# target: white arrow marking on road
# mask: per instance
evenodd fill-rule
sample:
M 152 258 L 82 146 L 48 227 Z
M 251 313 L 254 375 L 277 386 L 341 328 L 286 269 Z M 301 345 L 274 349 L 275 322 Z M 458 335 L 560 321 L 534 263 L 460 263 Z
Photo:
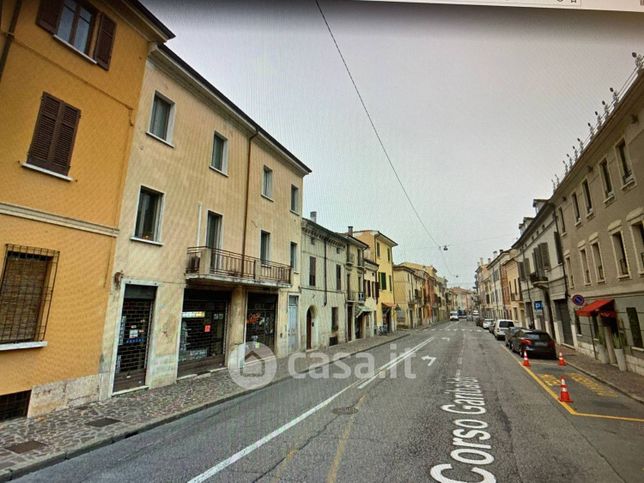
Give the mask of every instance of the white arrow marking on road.
M 420 358 L 423 360 L 429 361 L 428 363 L 428 367 L 431 366 L 436 359 L 436 357 L 424 356 Z
M 451 339 L 448 337 L 442 337 L 441 340 L 445 340 L 449 341 Z

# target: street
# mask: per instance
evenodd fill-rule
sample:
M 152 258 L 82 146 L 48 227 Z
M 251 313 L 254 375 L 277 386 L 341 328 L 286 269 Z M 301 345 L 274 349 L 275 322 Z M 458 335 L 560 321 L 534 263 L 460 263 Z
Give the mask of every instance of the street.
M 305 378 L 284 381 L 24 477 L 22 481 L 431 481 L 641 481 L 644 473 L 641 449 L 644 445 L 644 406 L 567 367 L 558 367 L 556 361 L 531 360 L 532 372 L 526 371 L 500 341 L 468 321 L 462 320 L 411 331 L 392 346 L 381 346 L 370 351 L 385 377 L 356 378 L 355 367 L 364 362 L 360 354 L 307 374 Z M 545 389 L 559 392 L 552 381 L 564 372 L 573 401 L 570 412 Z M 406 362 L 411 370 L 415 378 L 404 376 Z

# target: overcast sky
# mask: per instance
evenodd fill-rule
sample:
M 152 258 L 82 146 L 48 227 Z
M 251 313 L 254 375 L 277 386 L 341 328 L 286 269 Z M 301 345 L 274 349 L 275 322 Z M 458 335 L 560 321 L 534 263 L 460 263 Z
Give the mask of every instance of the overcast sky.
M 145 0 L 146 5 L 174 31 L 177 37 L 169 45 L 314 171 L 305 178 L 304 209 L 318 211 L 318 222 L 338 232 L 353 224 L 356 229 L 378 229 L 399 243 L 393 254 L 396 262 L 409 261 L 432 264 L 455 285 L 471 287 L 478 257 L 490 257 L 493 250 L 509 247 L 517 237 L 520 219 L 533 214 L 532 199 L 550 197 L 552 177 L 563 172 L 562 160 L 579 137 L 584 139 L 602 99 L 609 100 L 609 86 L 620 88 L 634 67 L 631 51 L 644 52 L 644 14 L 515 8 L 430 5 L 321 0 L 322 7 L 384 143 L 414 203 L 435 240 L 449 251 L 438 250 L 414 217 L 378 143 L 314 1 L 260 1 L 164 2 Z

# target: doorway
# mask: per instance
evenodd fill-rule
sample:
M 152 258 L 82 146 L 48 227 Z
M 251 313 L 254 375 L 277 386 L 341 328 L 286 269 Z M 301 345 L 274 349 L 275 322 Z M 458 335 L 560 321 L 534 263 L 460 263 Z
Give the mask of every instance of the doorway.
M 126 285 L 121 315 L 118 342 L 113 391 L 117 392 L 144 386 L 146 375 L 148 343 L 152 320 L 156 291 L 156 287 L 150 286 Z
M 312 333 L 313 321 L 312 306 L 307 310 L 306 319 L 306 349 L 308 350 L 312 349 Z
M 293 295 L 289 295 L 288 302 L 288 327 L 287 331 L 288 341 L 288 353 L 294 353 L 299 349 L 298 340 L 298 297 Z

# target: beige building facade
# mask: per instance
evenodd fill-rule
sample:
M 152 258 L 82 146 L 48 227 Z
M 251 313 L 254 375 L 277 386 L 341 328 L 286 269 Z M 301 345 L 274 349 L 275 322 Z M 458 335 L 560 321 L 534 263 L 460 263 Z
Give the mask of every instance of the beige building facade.
M 106 375 L 102 396 L 144 387 L 154 387 L 173 383 L 178 378 L 243 364 L 244 352 L 239 350 L 248 341 L 262 342 L 280 356 L 298 345 L 298 325 L 302 182 L 309 169 L 169 49 L 154 49 L 148 58 L 125 187 L 103 345 L 101 372 Z
M 394 300 L 396 305 L 395 312 L 398 328 L 414 328 L 423 324 L 424 290 L 424 281 L 423 272 L 412 267 L 406 264 L 401 264 L 393 266 L 394 293 Z

